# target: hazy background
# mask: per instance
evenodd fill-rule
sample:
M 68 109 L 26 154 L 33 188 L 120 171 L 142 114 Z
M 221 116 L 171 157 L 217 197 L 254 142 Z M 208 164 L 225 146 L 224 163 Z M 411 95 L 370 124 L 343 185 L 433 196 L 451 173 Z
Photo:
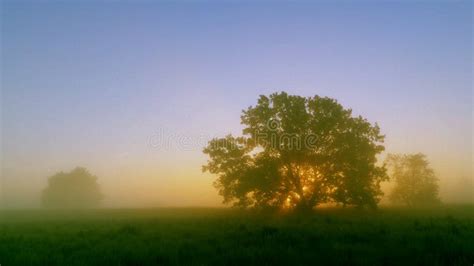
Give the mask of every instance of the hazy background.
M 213 176 L 201 173 L 201 165 L 207 160 L 201 151 L 208 139 L 229 133 L 240 134 L 240 111 L 255 103 L 259 95 L 281 90 L 304 96 L 320 95 L 333 97 L 373 122 L 378 122 L 386 138 L 386 151 L 400 153 L 424 152 L 427 156 L 440 179 L 441 198 L 446 202 L 473 202 L 472 33 L 472 5 L 470 1 L 368 2 L 342 1 L 330 2 L 228 2 L 144 2 L 135 3 L 123 1 L 106 2 L 78 1 L 74 3 L 34 1 L 2 1 L 1 12 L 1 160 L 0 207 L 38 207 L 40 190 L 46 185 L 47 177 L 58 171 L 83 166 L 99 177 L 108 207 L 185 206 L 219 206 L 221 201 L 212 185 Z

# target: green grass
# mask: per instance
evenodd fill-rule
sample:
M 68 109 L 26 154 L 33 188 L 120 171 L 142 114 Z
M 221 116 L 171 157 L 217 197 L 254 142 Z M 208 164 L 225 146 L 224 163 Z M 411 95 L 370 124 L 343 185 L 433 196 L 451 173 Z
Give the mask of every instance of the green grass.
M 270 265 L 296 265 L 300 264 L 321 265 L 474 265 L 474 208 L 469 206 L 430 210 L 380 209 L 376 211 L 360 211 L 348 209 L 324 209 L 307 216 L 259 214 L 225 209 L 152 209 L 69 211 L 48 211 L 32 210 L 0 212 L 0 262 L 1 266 L 16 265 L 220 265 L 245 265 L 249 264 Z

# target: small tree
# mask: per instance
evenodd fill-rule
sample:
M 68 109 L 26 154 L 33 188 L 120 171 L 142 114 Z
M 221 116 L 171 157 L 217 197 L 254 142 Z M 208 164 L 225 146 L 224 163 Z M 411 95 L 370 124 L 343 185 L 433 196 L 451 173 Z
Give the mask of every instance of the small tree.
M 218 175 L 215 185 L 224 199 L 224 203 L 231 203 L 236 206 L 247 207 L 302 209 L 308 210 L 322 203 L 333 202 L 345 205 L 368 206 L 375 207 L 382 195 L 379 184 L 386 179 L 385 168 L 376 165 L 376 155 L 384 150 L 383 143 L 384 138 L 377 125 L 372 125 L 362 117 L 353 117 L 351 109 L 345 109 L 336 100 L 325 97 L 304 97 L 292 95 L 283 92 L 260 97 L 256 106 L 243 111 L 240 122 L 245 126 L 242 137 L 228 136 L 211 140 L 203 152 L 210 157 L 203 170 Z
M 424 154 L 419 153 L 417 154 L 400 155 L 396 154 L 389 154 L 386 160 L 387 165 L 391 171 L 390 178 L 395 181 L 395 186 L 389 196 L 391 201 L 396 204 L 401 204 L 413 207 L 414 206 L 420 206 L 435 205 L 440 203 L 438 195 L 438 184 L 433 169 L 429 168 L 429 163 Z
M 42 203 L 44 207 L 53 208 L 89 208 L 98 206 L 103 198 L 96 176 L 91 175 L 87 169 L 81 167 L 77 167 L 68 173 L 60 172 L 48 178 L 48 186 L 43 190 L 42 197 Z

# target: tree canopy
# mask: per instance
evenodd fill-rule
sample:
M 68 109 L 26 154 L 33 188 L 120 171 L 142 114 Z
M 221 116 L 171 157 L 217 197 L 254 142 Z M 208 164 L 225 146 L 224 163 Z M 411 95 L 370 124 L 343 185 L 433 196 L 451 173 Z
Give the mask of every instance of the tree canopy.
M 260 97 L 256 105 L 250 107 L 242 112 L 241 123 L 244 127 L 242 136 L 236 137 L 229 135 L 211 140 L 203 151 L 210 158 L 202 169 L 218 176 L 214 184 L 223 197 L 224 202 L 243 207 L 305 209 L 311 209 L 319 204 L 332 202 L 347 205 L 366 206 L 375 207 L 381 196 L 380 182 L 387 179 L 386 170 L 383 166 L 378 166 L 376 156 L 384 150 L 383 143 L 384 139 L 377 124 L 373 125 L 361 116 L 352 116 L 352 109 L 346 109 L 335 100 L 327 97 L 302 97 L 282 92 Z
M 432 168 L 429 167 L 429 163 L 425 155 L 420 153 L 415 154 L 402 155 L 398 154 L 389 154 L 386 160 L 390 170 L 390 178 L 395 181 L 395 185 L 389 196 L 391 201 L 396 204 L 401 204 L 409 206 L 417 206 L 436 205 L 440 203 L 438 195 L 438 181 Z
M 48 186 L 43 190 L 42 197 L 42 202 L 44 207 L 53 208 L 85 208 L 98 207 L 103 198 L 99 185 L 97 182 L 97 177 L 90 174 L 86 168 L 78 167 L 69 172 L 60 172 L 48 178 Z

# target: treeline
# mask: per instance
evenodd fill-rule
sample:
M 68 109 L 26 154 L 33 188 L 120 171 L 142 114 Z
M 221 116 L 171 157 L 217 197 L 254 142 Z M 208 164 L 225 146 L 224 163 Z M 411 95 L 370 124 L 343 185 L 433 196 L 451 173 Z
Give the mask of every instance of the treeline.
M 244 128 L 241 136 L 235 137 L 231 135 L 211 140 L 203 151 L 209 158 L 202 170 L 218 176 L 214 184 L 225 203 L 244 208 L 303 210 L 310 210 L 323 203 L 334 203 L 339 205 L 375 208 L 384 194 L 380 187 L 380 183 L 391 180 L 396 184 L 388 196 L 393 203 L 409 206 L 427 206 L 439 204 L 438 181 L 424 154 L 389 154 L 383 163 L 377 162 L 377 156 L 385 150 L 383 143 L 385 137 L 376 123 L 372 124 L 361 116 L 353 116 L 351 109 L 345 108 L 334 99 L 319 96 L 303 97 L 282 92 L 260 97 L 256 105 L 242 111 L 241 122 Z M 60 208 L 98 207 L 103 198 L 97 178 L 84 168 L 79 167 L 67 173 L 60 172 L 50 177 L 48 183 L 42 194 L 42 202 L 45 207 Z

